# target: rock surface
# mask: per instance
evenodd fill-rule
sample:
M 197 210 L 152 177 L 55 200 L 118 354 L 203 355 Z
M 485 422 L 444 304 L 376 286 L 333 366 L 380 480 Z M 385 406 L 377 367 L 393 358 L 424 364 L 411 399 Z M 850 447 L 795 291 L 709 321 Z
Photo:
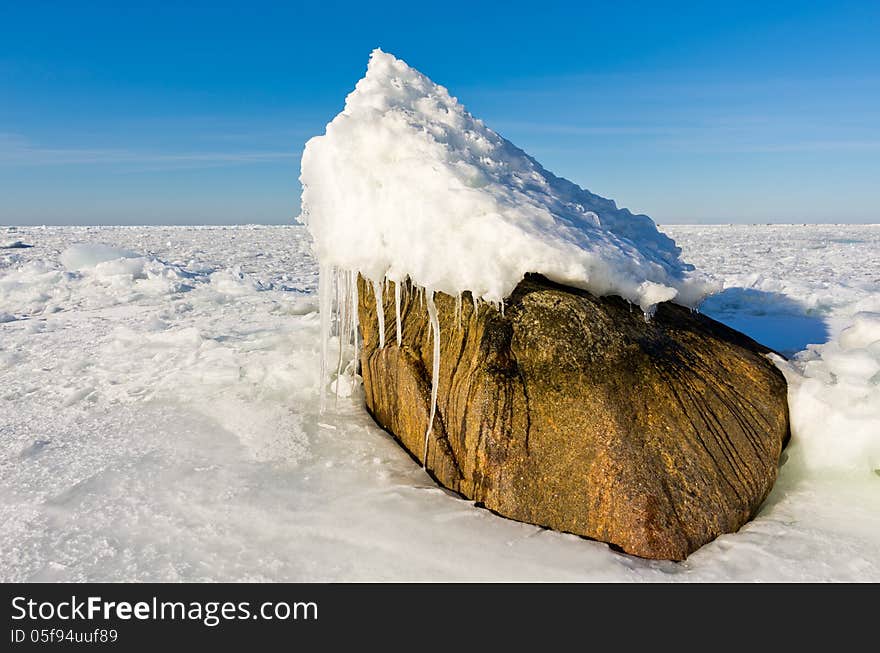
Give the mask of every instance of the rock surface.
M 442 485 L 506 517 L 604 541 L 628 553 L 647 558 L 679 560 L 722 533 L 735 532 L 755 514 L 772 487 L 789 429 L 785 379 L 765 355 L 769 349 L 709 318 L 664 302 L 649 322 L 638 308 L 617 297 L 599 298 L 529 274 L 510 297 L 504 312 L 483 303 L 476 311 L 467 294 L 459 305 L 453 297 L 437 293 L 435 299 L 440 323 L 441 345 L 437 407 L 425 457 L 425 438 L 431 407 L 432 340 L 425 300 L 411 287 L 405 286 L 401 305 L 402 343 L 397 345 L 393 283 L 383 292 L 386 344 L 380 350 L 376 301 L 371 284 L 359 279 L 359 319 L 363 341 L 361 364 L 368 410 Z

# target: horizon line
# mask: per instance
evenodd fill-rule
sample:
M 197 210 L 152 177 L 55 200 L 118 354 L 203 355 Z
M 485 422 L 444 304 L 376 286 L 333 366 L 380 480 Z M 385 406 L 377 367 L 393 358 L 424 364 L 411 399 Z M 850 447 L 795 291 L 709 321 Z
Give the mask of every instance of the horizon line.
M 303 222 L 294 221 L 288 222 L 269 223 L 263 222 L 174 224 L 168 223 L 145 223 L 127 224 L 115 223 L 93 224 L 52 224 L 48 223 L 34 224 L 0 224 L 0 229 L 16 228 L 120 228 L 159 227 L 182 228 L 205 227 L 307 227 Z M 880 222 L 765 222 L 761 221 L 751 222 L 655 222 L 655 226 L 682 227 L 744 226 L 880 226 Z

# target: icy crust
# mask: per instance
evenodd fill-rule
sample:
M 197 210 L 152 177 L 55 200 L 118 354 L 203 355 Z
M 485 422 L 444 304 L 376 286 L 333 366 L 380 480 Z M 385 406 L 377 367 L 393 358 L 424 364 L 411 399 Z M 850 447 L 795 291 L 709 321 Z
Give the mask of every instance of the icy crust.
M 603 295 L 618 294 L 648 311 L 664 300 L 694 307 L 705 296 L 706 288 L 680 256 L 680 249 L 644 215 L 637 215 L 548 172 L 532 158 L 469 114 L 449 92 L 392 55 L 374 50 L 366 74 L 346 100 L 345 108 L 327 127 L 325 135 L 312 138 L 305 146 L 302 162 L 302 216 L 314 238 L 315 253 L 326 270 L 355 271 L 374 282 L 411 280 L 416 286 L 457 296 L 467 290 L 481 300 L 498 304 L 508 296 L 527 272 L 541 273 L 552 280 Z

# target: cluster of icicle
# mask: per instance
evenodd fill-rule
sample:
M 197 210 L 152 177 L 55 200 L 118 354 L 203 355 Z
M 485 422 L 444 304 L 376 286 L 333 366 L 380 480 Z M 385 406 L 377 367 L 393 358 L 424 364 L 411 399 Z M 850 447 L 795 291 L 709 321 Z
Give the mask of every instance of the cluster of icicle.
M 360 352 L 358 337 L 358 271 L 346 270 L 333 266 L 321 266 L 319 272 L 319 309 L 321 320 L 321 358 L 320 413 L 325 413 L 327 401 L 327 391 L 334 363 L 337 380 L 351 364 L 356 369 Z M 425 306 L 431 330 L 433 347 L 431 385 L 431 407 L 424 442 L 423 467 L 427 464 L 428 445 L 436 412 L 441 350 L 440 345 L 440 325 L 433 290 L 413 285 L 404 280 L 393 282 L 397 347 L 402 344 L 402 331 L 401 308 L 407 288 L 412 288 L 419 298 L 420 306 Z M 390 280 L 386 277 L 382 282 L 371 281 L 376 304 L 378 328 L 378 348 L 384 348 L 386 343 L 384 297 Z M 457 325 L 461 330 L 462 304 L 462 294 L 456 296 L 455 316 Z M 335 358 L 331 358 L 330 342 L 335 334 L 338 338 L 338 349 Z M 478 311 L 482 301 L 474 296 L 474 311 Z M 492 305 L 503 314 L 504 306 L 502 302 Z M 338 401 L 338 380 L 336 397 Z

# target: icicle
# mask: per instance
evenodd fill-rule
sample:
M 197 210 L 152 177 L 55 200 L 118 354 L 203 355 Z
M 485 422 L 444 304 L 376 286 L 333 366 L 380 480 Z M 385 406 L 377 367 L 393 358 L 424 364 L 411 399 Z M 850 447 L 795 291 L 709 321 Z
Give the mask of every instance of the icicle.
M 397 346 L 400 347 L 402 342 L 401 310 L 401 280 L 394 283 L 395 293 L 395 303 L 396 325 L 396 334 Z
M 350 280 L 350 273 L 347 271 L 337 271 L 336 278 L 337 332 L 339 340 L 339 346 L 336 377 L 336 384 L 335 399 L 338 404 L 339 392 L 339 378 L 342 374 L 345 349 L 349 341 L 350 333 L 350 315 L 348 302 L 350 298 L 349 286 Z
M 331 266 L 319 266 L 319 305 L 321 336 L 321 363 L 319 397 L 319 409 L 322 415 L 326 410 L 326 387 L 329 381 L 328 372 L 329 343 L 333 305 L 332 301 L 333 285 L 335 278 L 335 268 Z
M 505 307 L 504 301 L 502 299 L 499 303 L 499 307 L 500 311 L 502 317 L 504 317 Z
M 382 283 L 373 281 L 373 289 L 375 297 L 377 314 L 379 337 L 379 349 L 384 348 L 385 342 L 385 330 L 384 307 L 383 300 Z
M 478 313 L 479 309 L 479 299 L 473 292 L 472 294 L 471 292 L 474 309 L 475 316 Z
M 436 411 L 440 361 L 440 326 L 436 307 L 433 298 L 434 294 L 432 290 L 431 293 L 425 295 L 432 332 L 433 349 L 432 370 L 431 395 L 431 407 L 428 425 L 425 436 L 423 462 L 423 467 L 427 468 L 427 460 L 429 437 L 431 433 Z
M 357 279 L 359 274 L 355 271 L 349 271 L 350 278 L 351 306 L 352 306 L 351 315 L 351 331 L 354 348 L 355 371 L 357 367 L 359 361 L 358 320 L 358 308 L 359 304 Z

